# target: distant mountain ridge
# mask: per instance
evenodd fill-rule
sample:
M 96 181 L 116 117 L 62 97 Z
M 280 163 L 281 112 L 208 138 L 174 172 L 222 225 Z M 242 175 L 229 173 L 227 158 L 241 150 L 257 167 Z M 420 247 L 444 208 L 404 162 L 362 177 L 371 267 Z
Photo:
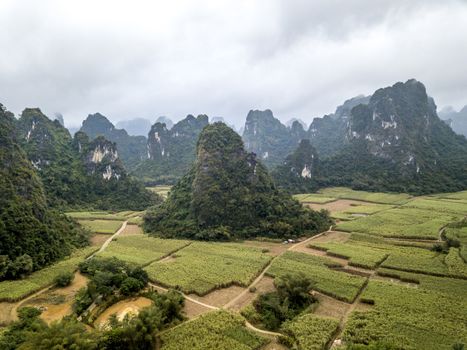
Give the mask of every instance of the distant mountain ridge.
M 441 119 L 445 120 L 452 129 L 458 134 L 463 135 L 467 138 L 467 105 L 460 110 L 456 111 L 452 108 L 443 109 L 438 113 Z
M 83 121 L 80 131 L 85 132 L 92 140 L 100 135 L 111 141 L 116 143 L 119 150 L 119 155 L 126 168 L 130 170 L 134 169 L 141 161 L 147 158 L 147 153 L 146 148 L 147 140 L 145 136 L 130 136 L 127 131 L 123 129 L 117 129 L 106 117 L 99 113 L 91 114 Z

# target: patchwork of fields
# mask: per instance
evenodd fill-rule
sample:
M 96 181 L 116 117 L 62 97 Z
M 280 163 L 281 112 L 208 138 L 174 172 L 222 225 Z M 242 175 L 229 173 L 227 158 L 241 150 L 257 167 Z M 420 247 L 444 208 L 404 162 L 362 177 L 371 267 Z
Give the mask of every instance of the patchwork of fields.
M 120 234 L 98 254 L 105 257 L 116 257 L 131 264 L 143 266 L 152 281 L 160 286 L 174 287 L 186 294 L 194 293 L 199 296 L 188 296 L 190 304 L 200 308 L 192 319 L 162 332 L 159 337 L 161 349 L 261 349 L 275 336 L 246 324 L 234 302 L 238 299 L 243 307 L 250 307 L 259 294 L 274 289 L 271 277 L 300 273 L 312 280 L 314 292 L 323 303 L 282 324 L 280 331 L 281 349 L 345 349 L 345 343 L 391 345 L 401 349 L 452 349 L 454 344 L 467 344 L 467 219 L 467 191 L 454 193 L 415 197 L 404 194 L 372 193 L 341 188 L 329 188 L 314 194 L 295 195 L 296 199 L 310 206 L 328 209 L 338 222 L 334 231 L 294 245 L 269 242 L 263 246 L 261 242 L 220 243 L 164 239 L 146 236 L 135 226 L 131 234 Z M 0 282 L 0 301 L 14 302 L 50 285 L 60 272 L 76 270 L 77 264 L 95 251 L 96 246 L 75 251 L 72 256 L 45 269 L 35 272 L 23 280 Z M 67 212 L 94 233 L 105 239 L 117 231 L 124 221 L 137 224 L 142 222 L 143 212 L 101 212 Z M 226 310 L 211 311 L 223 305 Z M 332 308 L 328 313 L 322 310 L 327 307 Z

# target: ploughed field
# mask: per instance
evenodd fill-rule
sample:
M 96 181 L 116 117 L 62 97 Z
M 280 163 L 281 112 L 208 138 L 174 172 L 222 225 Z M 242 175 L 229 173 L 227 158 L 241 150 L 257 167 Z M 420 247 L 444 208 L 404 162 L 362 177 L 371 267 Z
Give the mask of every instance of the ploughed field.
M 0 314 L 11 313 L 21 304 L 39 306 L 42 299 L 50 301 L 50 296 L 63 295 L 67 289 L 38 292 L 52 285 L 55 277 L 63 271 L 75 271 L 79 263 L 94 253 L 104 257 L 115 257 L 133 265 L 141 266 L 147 271 L 153 287 L 158 289 L 175 288 L 187 297 L 185 310 L 188 320 L 159 334 L 158 348 L 166 350 L 175 349 L 345 349 L 349 343 L 365 346 L 376 343 L 380 346 L 391 345 L 401 349 L 452 349 L 454 344 L 467 344 L 467 221 L 467 192 L 414 197 L 404 194 L 372 193 L 341 188 L 329 188 L 313 194 L 295 195 L 296 199 L 313 208 L 329 210 L 336 223 L 332 230 L 312 238 L 304 238 L 292 243 L 251 241 L 228 243 L 165 239 L 145 235 L 137 225 L 142 222 L 144 212 L 78 212 L 68 213 L 95 234 L 94 246 L 75 251 L 71 256 L 21 280 L 0 282 Z M 274 290 L 273 278 L 300 273 L 313 280 L 313 293 L 319 302 L 292 319 L 283 323 L 279 329 L 271 333 L 261 329 L 262 324 L 249 316 L 256 299 L 262 294 Z M 102 311 L 102 320 L 114 313 L 139 312 L 133 300 L 122 300 Z M 127 227 L 119 231 L 126 221 Z

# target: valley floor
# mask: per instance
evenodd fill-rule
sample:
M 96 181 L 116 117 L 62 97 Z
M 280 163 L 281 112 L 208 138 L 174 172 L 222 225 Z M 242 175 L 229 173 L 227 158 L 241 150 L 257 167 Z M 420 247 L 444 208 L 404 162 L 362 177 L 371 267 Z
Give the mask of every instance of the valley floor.
M 297 195 L 297 199 L 315 209 L 327 209 L 336 220 L 336 225 L 321 234 L 292 243 L 249 241 L 234 243 L 208 243 L 147 237 L 137 225 L 129 225 L 141 221 L 142 213 L 70 213 L 96 232 L 92 240 L 94 246 L 85 251 L 71 264 L 57 263 L 67 269 L 76 269 L 77 263 L 91 254 L 112 256 L 144 267 L 151 279 L 150 288 L 163 292 L 172 286 L 185 296 L 184 311 L 189 320 L 162 333 L 158 346 L 164 350 L 180 348 L 207 349 L 199 337 L 205 337 L 219 348 L 264 349 L 288 349 L 279 343 L 285 330 L 270 332 L 243 317 L 258 295 L 275 290 L 274 277 L 290 273 L 302 272 L 316 283 L 313 292 L 319 302 L 310 315 L 299 316 L 286 332 L 303 349 L 344 349 L 346 344 L 368 344 L 375 342 L 394 345 L 404 349 L 451 349 L 455 343 L 467 343 L 467 266 L 466 262 L 467 240 L 467 225 L 464 219 L 467 212 L 467 192 L 418 197 L 401 194 L 368 193 L 341 188 L 325 189 L 321 193 Z M 5 325 L 15 319 L 18 306 L 36 306 L 43 310 L 41 317 L 49 323 L 72 313 L 71 305 L 78 290 L 87 283 L 85 277 L 76 272 L 73 284 L 65 288 L 50 287 L 50 278 L 41 286 L 33 276 L 28 286 L 25 281 L 17 281 L 23 294 L 12 293 L 13 282 L 0 282 L 0 315 L 0 324 Z M 93 327 L 101 327 L 113 313 L 121 318 L 126 314 L 133 313 L 150 304 L 150 300 L 139 297 L 120 301 L 97 315 Z M 233 336 L 231 330 L 222 328 L 220 324 L 229 324 L 244 336 Z M 211 335 L 197 334 L 201 326 L 211 329 Z M 52 266 L 48 275 L 52 276 L 55 270 Z

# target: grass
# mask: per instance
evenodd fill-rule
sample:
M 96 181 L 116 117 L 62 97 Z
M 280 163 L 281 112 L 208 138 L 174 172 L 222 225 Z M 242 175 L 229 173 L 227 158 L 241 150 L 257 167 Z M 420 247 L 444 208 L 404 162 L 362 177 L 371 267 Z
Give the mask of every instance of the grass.
M 225 311 L 215 311 L 203 315 L 192 321 L 186 322 L 167 331 L 161 335 L 162 346 L 161 350 L 177 350 L 181 349 L 200 350 L 210 349 L 223 350 L 253 350 L 258 349 L 268 341 L 248 330 L 244 325 L 244 321 L 240 316 L 229 313 Z
M 315 256 L 304 253 L 291 252 L 287 252 L 275 259 L 265 274 L 274 277 L 287 274 L 302 273 L 311 279 L 315 284 L 314 289 L 337 299 L 348 302 L 352 302 L 366 282 L 366 278 L 331 269 L 328 266 L 336 266 L 336 263 L 329 259 Z
M 163 185 L 159 186 L 147 187 L 146 189 L 158 194 L 164 198 L 167 198 L 168 194 L 169 193 L 172 186 L 161 186 Z
M 257 248 L 247 247 L 241 244 L 227 243 L 213 243 L 195 242 L 176 253 L 174 261 L 166 262 L 155 262 L 145 268 L 152 280 L 166 286 L 180 288 L 186 293 L 195 293 L 199 295 L 204 295 L 217 288 L 227 287 L 233 285 L 247 286 L 271 260 L 271 256 Z
M 466 315 L 467 303 L 465 298 L 432 290 L 409 287 L 382 281 L 371 280 L 362 295 L 362 299 L 374 305 L 369 311 L 352 313 L 345 327 L 344 336 L 344 341 L 362 344 L 367 344 L 373 341 L 387 342 L 404 349 L 448 350 L 457 342 L 465 343 L 467 339 Z
M 12 302 L 20 300 L 52 284 L 56 276 L 64 272 L 72 272 L 76 270 L 78 264 L 98 249 L 95 247 L 88 247 L 77 250 L 68 258 L 60 261 L 50 266 L 35 272 L 23 279 L 11 281 L 4 281 L 0 282 L 0 301 L 7 301 Z
M 456 214 L 462 216 L 467 215 L 467 201 L 463 202 L 452 200 L 448 200 L 428 198 L 422 198 L 415 198 L 407 203 L 402 207 L 408 207 L 429 210 L 433 212 L 440 213 L 449 213 Z
M 80 220 L 94 220 L 98 219 L 103 220 L 119 220 L 124 221 L 128 217 L 138 212 L 129 211 L 123 212 L 119 212 L 115 213 L 103 211 L 83 211 L 81 212 L 67 212 L 66 215 L 75 219 Z
M 336 198 L 332 197 L 322 196 L 324 195 L 312 193 L 314 194 L 298 194 L 293 196 L 294 198 L 303 203 L 310 203 L 325 204 L 336 200 Z
M 459 214 L 436 211 L 409 207 L 400 207 L 379 212 L 370 216 L 362 217 L 352 221 L 340 222 L 335 229 L 350 232 L 357 232 L 387 237 L 420 239 L 429 239 L 434 240 L 439 238 L 439 232 L 442 227 L 451 222 L 458 220 L 463 216 Z
M 122 221 L 106 220 L 97 219 L 95 220 L 79 220 L 78 222 L 83 226 L 93 232 L 101 234 L 112 234 L 116 232 L 122 225 Z
M 285 322 L 282 326 L 282 330 L 289 338 L 289 342 L 294 343 L 294 349 L 309 350 L 322 350 L 326 349 L 326 345 L 330 342 L 333 336 L 338 331 L 339 321 L 335 319 L 321 317 L 311 314 L 305 314 L 291 321 Z
M 467 263 L 467 223 L 463 223 L 462 226 L 458 225 L 454 227 L 452 227 L 448 226 L 445 231 L 444 234 L 446 238 L 450 240 L 454 240 L 458 241 L 460 246 L 460 250 L 459 253 L 463 260 Z
M 362 191 L 356 191 L 348 188 L 342 187 L 331 187 L 333 188 L 328 188 L 318 191 L 321 195 L 335 198 L 344 199 L 358 200 L 367 202 L 387 204 L 403 204 L 407 202 L 411 197 L 410 195 L 401 193 L 378 193 Z
M 168 255 L 173 252 L 187 245 L 189 241 L 170 239 L 163 239 L 137 234 L 138 235 L 119 236 L 116 240 L 112 241 L 106 249 L 98 255 L 105 257 L 115 257 L 129 263 L 140 265 L 144 265 Z
M 330 215 L 334 218 L 342 220 L 351 220 L 358 219 L 359 217 L 371 215 L 384 210 L 390 209 L 394 207 L 393 205 L 383 204 L 371 203 L 373 204 L 352 205 L 347 209 L 343 211 L 334 212 Z

